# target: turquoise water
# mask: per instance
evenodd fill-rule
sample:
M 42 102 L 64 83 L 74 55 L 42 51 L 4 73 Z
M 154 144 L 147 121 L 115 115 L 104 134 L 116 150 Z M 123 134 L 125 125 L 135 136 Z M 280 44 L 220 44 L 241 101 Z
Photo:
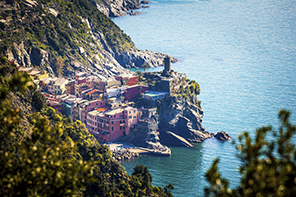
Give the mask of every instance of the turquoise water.
M 202 101 L 202 106 L 204 111 L 203 126 L 210 132 L 227 131 L 234 139 L 243 131 L 248 131 L 254 137 L 254 130 L 263 125 L 273 125 L 276 129 L 278 125 L 277 114 L 279 109 L 289 109 L 292 113 L 292 122 L 296 124 L 296 10 L 296 0 L 204 0 L 200 1 L 194 0 L 171 1 L 167 0 L 151 1 L 149 9 L 141 9 L 142 15 L 116 18 L 112 20 L 129 35 L 139 49 L 147 49 L 167 53 L 178 58 L 180 61 L 172 66 L 175 71 L 186 73 L 189 78 L 201 83 L 201 93 L 198 99 Z M 122 163 L 130 174 L 135 165 L 142 164 L 148 166 L 153 177 L 153 184 L 161 186 L 171 183 L 175 186 L 174 196 L 203 196 L 203 189 L 207 183 L 204 177 L 205 172 L 210 166 L 214 158 L 219 157 L 220 162 L 219 166 L 223 176 L 230 180 L 232 188 L 239 183 L 239 174 L 237 170 L 240 162 L 233 156 L 236 151 L 233 145 L 228 142 L 221 143 L 214 139 L 210 139 L 192 149 L 180 148 L 172 148 L 172 154 L 171 158 L 153 157 L 149 156 L 130 162 Z

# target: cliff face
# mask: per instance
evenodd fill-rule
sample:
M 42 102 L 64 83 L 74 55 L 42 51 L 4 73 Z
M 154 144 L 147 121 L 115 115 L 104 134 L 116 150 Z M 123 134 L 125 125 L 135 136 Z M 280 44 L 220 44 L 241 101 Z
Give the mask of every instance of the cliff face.
M 122 142 L 131 143 L 137 146 L 149 147 L 155 149 L 156 146 L 162 147 L 163 145 L 170 146 L 182 146 L 189 147 L 194 146 L 190 143 L 198 143 L 202 142 L 208 138 L 212 137 L 209 132 L 205 131 L 204 127 L 202 125 L 203 111 L 201 107 L 195 100 L 188 98 L 180 98 L 171 96 L 165 98 L 161 100 L 154 101 L 150 101 L 142 100 L 137 103 L 138 107 L 141 107 L 144 102 L 147 109 L 156 109 L 157 106 L 157 114 L 154 118 L 146 119 L 142 117 L 138 122 L 138 126 L 136 130 L 131 132 L 128 136 L 122 137 L 117 141 Z
M 162 143 L 169 145 L 171 144 L 167 137 L 173 133 L 179 137 L 184 139 L 189 142 L 198 143 L 203 141 L 212 136 L 203 128 L 202 123 L 203 111 L 201 107 L 196 103 L 190 99 L 173 97 L 168 97 L 157 103 L 157 107 L 159 111 L 159 123 L 160 121 L 159 127 L 161 135 L 161 139 Z
M 5 9 L 0 9 L 1 16 L 0 19 L 0 47 L 4 55 L 10 59 L 14 59 L 22 66 L 32 66 L 39 67 L 54 76 L 59 75 L 70 76 L 76 71 L 83 71 L 90 72 L 99 77 L 103 80 L 128 71 L 123 68 L 140 67 L 144 64 L 154 67 L 162 65 L 166 54 L 149 51 L 138 50 L 128 36 L 112 21 L 105 15 L 100 12 L 97 7 L 105 13 L 108 6 L 110 7 L 109 11 L 115 16 L 120 16 L 113 10 L 120 10 L 121 14 L 128 10 L 137 8 L 138 2 L 134 0 L 114 1 L 100 1 L 100 4 L 84 0 L 80 0 L 79 4 L 74 1 L 63 3 L 59 1 L 54 1 L 51 3 L 40 0 L 29 6 L 23 2 L 15 3 L 11 6 L 8 1 L 4 4 Z M 173 57 L 172 61 L 177 61 Z
M 164 58 L 168 56 L 168 55 L 163 53 L 150 51 L 151 50 L 140 50 L 131 48 L 127 51 L 121 52 L 116 52 L 115 57 L 119 64 L 126 68 L 137 68 L 141 67 L 145 64 L 146 64 L 150 67 L 154 67 L 163 66 L 164 64 Z M 170 56 L 172 62 L 174 63 L 178 61 L 177 58 L 173 57 Z

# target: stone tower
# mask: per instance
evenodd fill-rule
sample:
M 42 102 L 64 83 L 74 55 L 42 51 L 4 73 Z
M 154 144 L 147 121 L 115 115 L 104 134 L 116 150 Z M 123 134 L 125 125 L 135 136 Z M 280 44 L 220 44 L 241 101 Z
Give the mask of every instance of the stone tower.
M 171 61 L 169 56 L 168 56 L 164 58 L 164 73 L 170 72 L 171 70 Z

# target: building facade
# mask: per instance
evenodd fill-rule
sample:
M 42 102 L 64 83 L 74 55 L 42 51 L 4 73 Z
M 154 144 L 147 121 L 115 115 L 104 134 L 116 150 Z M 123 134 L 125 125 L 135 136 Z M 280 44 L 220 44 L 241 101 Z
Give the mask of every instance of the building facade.
M 135 127 L 137 125 L 138 113 L 136 108 L 128 107 L 124 108 L 120 108 L 104 112 L 96 110 L 90 111 L 92 112 L 87 113 L 87 127 L 92 134 L 93 134 L 97 137 L 99 141 L 106 142 L 114 141 L 116 139 L 121 136 L 129 134 L 131 129 Z

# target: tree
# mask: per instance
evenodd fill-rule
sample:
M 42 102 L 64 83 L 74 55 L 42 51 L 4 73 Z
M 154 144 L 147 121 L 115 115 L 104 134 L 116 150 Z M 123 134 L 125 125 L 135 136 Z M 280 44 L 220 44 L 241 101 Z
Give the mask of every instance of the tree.
M 55 65 L 56 67 L 56 71 L 59 77 L 62 75 L 63 65 L 64 67 L 64 62 L 65 60 L 60 56 L 59 55 L 56 59 Z
M 134 172 L 132 174 L 131 181 L 131 185 L 133 185 L 134 192 L 142 192 L 148 194 L 151 192 L 152 188 L 151 184 L 152 180 L 152 177 L 150 173 L 149 172 L 148 168 L 142 165 L 138 165 L 134 168 Z
M 238 157 L 242 162 L 241 166 L 239 170 L 242 176 L 240 184 L 238 188 L 232 189 L 227 188 L 229 184 L 226 179 L 222 178 L 218 170 L 218 158 L 214 161 L 211 167 L 206 173 L 206 177 L 211 186 L 210 188 L 205 188 L 205 192 L 208 197 L 211 193 L 217 196 L 296 196 L 296 154 L 295 145 L 291 142 L 296 130 L 296 126 L 291 124 L 289 121 L 290 113 L 284 110 L 279 110 L 279 118 L 281 125 L 278 131 L 272 131 L 272 126 L 263 127 L 256 130 L 256 136 L 254 141 L 250 138 L 249 133 L 245 132 L 238 138 L 240 143 L 237 147 L 239 152 Z M 266 140 L 267 136 L 273 140 Z
M 143 66 L 144 70 L 144 73 L 146 69 L 150 67 L 149 66 L 148 64 L 144 64 Z
M 63 133 L 62 124 L 57 124 L 55 128 L 49 126 L 49 122 L 44 116 L 39 116 L 29 135 L 23 136 L 23 139 L 16 139 L 14 138 L 20 126 L 20 109 L 12 109 L 10 103 L 7 99 L 9 91 L 19 91 L 24 93 L 28 87 L 32 82 L 28 75 L 17 72 L 13 75 L 5 78 L 4 83 L 0 87 L 0 164 L 1 168 L 0 173 L 0 190 L 1 196 L 72 196 L 81 193 L 84 189 L 85 182 L 94 181 L 92 177 L 92 169 L 99 162 L 87 162 L 75 157 L 78 153 L 75 144 L 69 137 L 64 140 L 60 139 Z
M 39 91 L 35 91 L 32 98 L 32 104 L 35 108 L 37 111 L 41 111 L 42 108 L 46 106 L 46 99 L 44 95 Z
M 135 72 L 139 75 L 137 76 L 142 76 L 142 72 L 141 71 L 137 71 Z

